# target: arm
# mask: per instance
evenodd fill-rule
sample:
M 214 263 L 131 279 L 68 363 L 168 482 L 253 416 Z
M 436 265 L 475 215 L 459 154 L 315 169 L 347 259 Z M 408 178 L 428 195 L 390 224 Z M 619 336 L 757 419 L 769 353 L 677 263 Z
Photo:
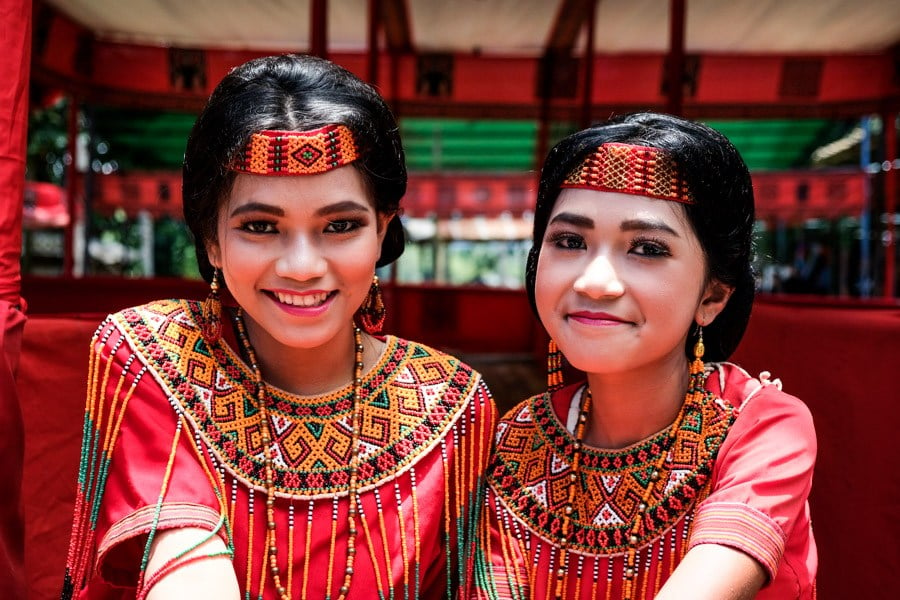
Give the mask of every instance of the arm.
M 159 532 L 152 545 L 146 575 L 146 583 L 143 592 L 147 600 L 239 600 L 240 592 L 230 553 L 221 537 L 201 528 L 181 528 Z M 184 554 L 186 547 L 192 549 Z
M 687 553 L 656 597 L 657 600 L 751 600 L 766 581 L 766 572 L 758 562 L 743 552 L 717 544 L 703 544 L 694 547 Z
M 809 411 L 800 401 L 771 386 L 767 386 L 743 405 L 721 448 L 712 475 L 711 493 L 699 506 L 695 514 L 687 555 L 672 575 L 673 592 L 685 589 L 676 582 L 694 580 L 694 586 L 720 586 L 721 596 L 710 587 L 709 598 L 751 598 L 759 589 L 766 588 L 777 595 L 785 590 L 809 587 L 815 572 L 803 568 L 806 558 L 797 548 L 809 545 L 802 543 L 804 535 L 809 535 L 807 499 L 810 491 L 816 452 L 815 432 Z M 711 574 L 715 574 L 715 581 L 707 581 Z

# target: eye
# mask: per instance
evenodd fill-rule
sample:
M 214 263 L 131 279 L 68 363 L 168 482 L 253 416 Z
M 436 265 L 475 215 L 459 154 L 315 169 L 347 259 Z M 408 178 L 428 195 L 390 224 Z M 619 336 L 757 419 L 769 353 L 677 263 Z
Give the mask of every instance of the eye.
M 240 229 L 253 234 L 259 234 L 276 233 L 275 222 L 258 220 L 244 222 L 240 225 Z
M 586 245 L 583 236 L 572 233 L 564 232 L 550 236 L 549 241 L 556 247 L 565 250 L 576 250 L 585 249 Z
M 343 220 L 330 221 L 324 230 L 329 233 L 348 233 L 354 231 L 363 225 L 360 221 L 351 219 L 347 219 Z
M 650 258 L 670 256 L 671 254 L 668 246 L 663 241 L 655 239 L 647 239 L 637 238 L 632 241 L 630 251 L 636 255 L 643 256 Z

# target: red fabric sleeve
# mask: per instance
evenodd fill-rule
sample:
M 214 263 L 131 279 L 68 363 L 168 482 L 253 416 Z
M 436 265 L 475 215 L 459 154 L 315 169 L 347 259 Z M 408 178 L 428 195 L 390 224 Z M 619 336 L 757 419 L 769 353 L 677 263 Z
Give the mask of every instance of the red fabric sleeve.
M 133 351 L 119 331 L 115 329 L 100 349 L 95 373 L 100 387 L 103 379 L 107 380 L 101 397 L 103 414 L 95 411 L 96 421 L 108 426 L 115 436 L 105 489 L 100 504 L 97 523 L 98 571 L 105 580 L 120 585 L 132 585 L 136 583 L 147 534 L 151 531 L 179 527 L 199 527 L 212 531 L 219 521 L 220 507 L 209 472 L 198 457 L 193 431 L 170 403 L 167 392 L 154 377 L 152 372 Z M 122 425 L 115 426 L 119 417 Z
M 811 414 L 805 405 L 796 398 L 782 392 L 774 385 L 766 385 L 750 398 L 741 409 L 720 450 L 713 472 L 712 494 L 697 508 L 690 546 L 706 543 L 722 544 L 743 551 L 757 560 L 765 569 L 771 581 L 775 579 L 792 534 L 808 535 L 809 521 L 807 500 L 810 491 L 816 454 L 816 440 Z M 744 392 L 754 387 L 735 382 L 743 398 Z M 724 396 L 729 397 L 727 386 Z

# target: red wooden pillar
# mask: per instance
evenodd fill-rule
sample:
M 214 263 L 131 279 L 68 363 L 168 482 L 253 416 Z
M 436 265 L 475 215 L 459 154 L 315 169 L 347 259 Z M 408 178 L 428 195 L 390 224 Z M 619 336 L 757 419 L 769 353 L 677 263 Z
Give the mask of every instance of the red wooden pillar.
M 369 0 L 368 23 L 368 34 L 367 75 L 368 83 L 377 88 L 378 82 L 379 51 L 378 42 L 379 26 L 381 22 L 381 5 L 380 0 Z
M 68 152 L 70 159 L 65 171 L 67 209 L 69 217 L 64 233 L 63 255 L 63 276 L 69 278 L 74 275 L 74 257 L 75 253 L 74 234 L 74 228 L 78 213 L 76 200 L 78 196 L 77 151 L 79 97 L 73 92 L 70 96 L 68 122 Z M 86 214 L 84 218 L 89 218 Z
M 327 0 L 312 0 L 311 5 L 310 40 L 310 54 L 323 58 L 327 58 Z
M 595 35 L 596 1 L 591 1 L 587 12 L 586 33 L 586 40 L 584 60 L 583 93 L 582 106 L 581 127 L 586 128 L 591 125 L 592 121 L 591 111 L 593 90 L 593 77 L 595 49 Z
M 894 222 L 896 210 L 898 168 L 896 167 L 897 153 L 897 123 L 898 113 L 889 113 L 883 117 L 884 142 L 885 146 L 885 158 L 887 169 L 885 173 L 885 211 L 887 219 L 886 228 L 887 245 L 885 249 L 885 257 L 884 296 L 892 299 L 895 295 L 896 251 L 897 247 Z
M 670 0 L 670 44 L 666 72 L 667 88 L 666 112 L 675 115 L 681 115 L 683 111 L 683 86 L 685 55 L 685 0 Z

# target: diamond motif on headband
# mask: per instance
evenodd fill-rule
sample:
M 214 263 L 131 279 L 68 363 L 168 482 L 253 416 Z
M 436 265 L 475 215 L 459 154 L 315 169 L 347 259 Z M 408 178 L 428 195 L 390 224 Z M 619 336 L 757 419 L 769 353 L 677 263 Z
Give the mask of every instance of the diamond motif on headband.
M 563 182 L 561 188 L 578 188 L 623 193 L 692 204 L 694 199 L 686 183 L 681 177 L 680 171 L 674 159 L 668 152 L 656 148 L 618 143 L 608 143 L 600 146 L 581 163 Z
M 233 171 L 261 175 L 308 175 L 322 173 L 351 163 L 359 158 L 359 152 L 351 131 L 345 125 L 328 125 L 309 131 L 275 131 L 267 130 L 252 134 L 246 145 L 236 157 L 230 167 Z
M 322 152 L 309 144 L 305 144 L 293 153 L 294 158 L 308 168 L 313 166 L 315 163 L 323 154 Z

